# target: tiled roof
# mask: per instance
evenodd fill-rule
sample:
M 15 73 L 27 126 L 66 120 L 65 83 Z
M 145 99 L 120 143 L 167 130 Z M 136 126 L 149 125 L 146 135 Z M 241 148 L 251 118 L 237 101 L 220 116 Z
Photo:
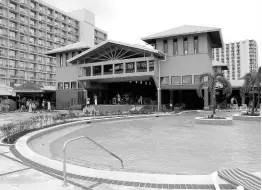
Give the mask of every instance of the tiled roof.
M 182 25 L 182 26 L 174 28 L 167 30 L 154 34 L 141 38 L 143 40 L 151 39 L 155 39 L 164 37 L 173 36 L 185 35 L 199 33 L 203 33 L 208 32 L 221 30 L 219 28 L 209 27 L 198 26 L 190 25 Z
M 88 45 L 87 44 L 87 43 L 83 41 L 79 41 L 79 42 L 74 43 L 61 47 L 54 49 L 45 53 L 47 55 L 54 54 L 56 53 L 69 51 L 79 49 L 85 49 L 92 48 Z

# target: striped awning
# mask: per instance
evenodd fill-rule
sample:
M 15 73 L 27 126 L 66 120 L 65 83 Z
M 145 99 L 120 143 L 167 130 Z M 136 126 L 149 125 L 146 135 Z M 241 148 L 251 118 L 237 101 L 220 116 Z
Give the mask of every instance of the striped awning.
M 261 178 L 258 177 L 240 169 L 236 168 L 237 169 L 232 169 L 222 170 L 218 171 L 218 176 L 223 179 L 231 183 L 236 186 L 243 186 L 245 190 L 260 190 L 261 188 Z

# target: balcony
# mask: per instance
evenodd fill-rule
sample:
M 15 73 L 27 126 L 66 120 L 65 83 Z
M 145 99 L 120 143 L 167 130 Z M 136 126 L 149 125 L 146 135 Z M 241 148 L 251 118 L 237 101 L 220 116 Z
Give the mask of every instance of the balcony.
M 0 72 L 0 77 L 6 77 L 6 74 L 1 74 Z

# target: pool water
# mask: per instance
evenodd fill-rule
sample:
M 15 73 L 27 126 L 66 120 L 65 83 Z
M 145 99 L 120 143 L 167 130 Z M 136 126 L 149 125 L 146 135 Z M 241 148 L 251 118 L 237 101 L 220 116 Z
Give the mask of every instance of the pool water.
M 121 158 L 124 162 L 124 171 L 155 173 L 178 174 L 209 174 L 217 170 L 237 167 L 252 172 L 260 171 L 261 167 L 261 133 L 260 122 L 256 121 L 233 121 L 233 125 L 213 125 L 195 124 L 194 117 L 206 115 L 206 113 L 186 113 L 180 115 L 169 117 L 158 117 L 143 119 L 92 123 L 90 127 L 85 127 L 60 137 L 50 143 L 50 149 L 52 156 L 57 159 L 62 159 L 62 148 L 65 141 L 71 138 L 81 136 L 88 136 Z M 120 161 L 103 151 L 85 139 L 80 139 L 69 144 L 67 149 L 68 159 L 71 162 L 86 166 L 86 167 L 99 168 L 110 170 L 121 170 Z M 222 114 L 230 117 L 231 112 Z

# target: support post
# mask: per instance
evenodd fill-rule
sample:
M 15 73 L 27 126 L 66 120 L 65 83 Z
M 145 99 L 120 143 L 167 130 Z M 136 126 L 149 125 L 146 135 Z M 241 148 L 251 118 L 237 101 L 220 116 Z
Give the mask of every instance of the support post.
M 159 65 L 158 74 L 158 112 L 160 112 L 161 102 L 161 88 L 160 73 L 160 60 L 158 60 L 158 67 Z
M 204 91 L 204 110 L 209 110 L 208 99 L 208 88 L 205 88 Z

